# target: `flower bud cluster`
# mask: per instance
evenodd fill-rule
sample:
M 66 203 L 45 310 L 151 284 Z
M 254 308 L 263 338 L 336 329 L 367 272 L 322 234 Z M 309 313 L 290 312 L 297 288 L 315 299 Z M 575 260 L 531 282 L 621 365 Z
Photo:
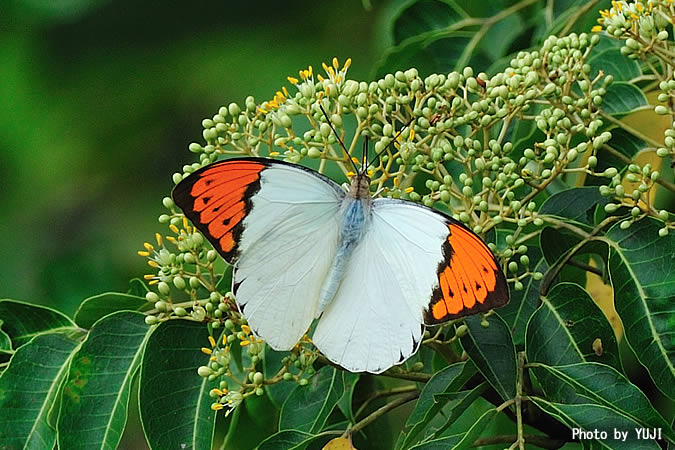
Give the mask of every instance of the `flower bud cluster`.
M 617 168 L 610 168 L 597 172 L 597 153 L 613 138 L 602 116 L 603 99 L 614 77 L 601 73 L 592 76 L 588 58 L 599 39 L 599 35 L 573 34 L 563 37 L 549 36 L 539 50 L 518 53 L 505 70 L 491 77 L 467 67 L 460 71 L 421 77 L 416 68 L 396 72 L 370 82 L 347 79 L 350 59 L 341 67 L 335 58 L 331 65 L 323 64 L 325 75 L 315 74 L 311 66 L 299 72 L 299 77 L 287 77 L 292 87 L 279 90 L 271 100 L 259 104 L 250 96 L 242 107 L 234 103 L 220 109 L 217 115 L 203 121 L 205 144 L 190 143 L 190 150 L 200 155 L 200 162 L 184 167 L 183 173 L 173 175 L 175 182 L 221 155 L 235 154 L 278 158 L 295 163 L 318 158 L 320 171 L 324 171 L 328 163 L 338 164 L 347 177 L 352 176 L 350 159 L 359 163 L 351 152 L 357 152 L 364 136 L 369 138 L 378 157 L 368 164 L 373 187 L 386 197 L 407 199 L 446 211 L 481 235 L 494 227 L 506 227 L 513 241 L 505 248 L 495 249 L 506 267 L 525 267 L 512 278 L 516 288 L 522 286 L 522 277 L 532 276 L 522 258 L 529 243 L 522 240 L 543 225 L 534 197 L 556 179 L 572 172 L 582 172 L 607 179 L 602 192 L 613 192 L 622 181 Z M 172 221 L 181 215 L 177 214 L 161 218 Z M 344 142 L 348 155 L 342 149 L 338 139 Z
M 665 131 L 664 142 L 664 147 L 658 148 L 656 154 L 663 158 L 670 157 L 671 161 L 675 160 L 675 122 L 672 122 L 670 127 Z
M 599 192 L 611 200 L 604 209 L 609 214 L 623 214 L 622 228 L 649 214 L 665 222 L 662 237 L 673 226 L 668 211 L 654 211 L 649 195 L 660 174 L 649 165 L 631 165 L 625 175 L 616 167 L 597 168 L 601 150 L 609 145 L 612 135 L 603 106 L 613 75 L 592 74 L 588 59 L 600 36 L 574 33 L 563 37 L 549 36 L 539 50 L 517 53 L 505 70 L 491 77 L 467 67 L 459 71 L 422 77 L 415 68 L 396 72 L 370 82 L 347 79 L 350 60 L 341 66 L 336 59 L 322 67 L 325 75 L 315 73 L 311 66 L 288 78 L 291 87 L 283 87 L 269 100 L 261 103 L 249 96 L 242 105 L 234 103 L 221 107 L 215 116 L 203 120 L 203 143 L 191 143 L 188 148 L 200 158 L 172 176 L 175 183 L 225 155 L 265 156 L 295 163 L 308 163 L 324 172 L 330 164 L 339 167 L 348 179 L 353 173 L 363 138 L 367 137 L 372 145 L 367 168 L 374 190 L 387 197 L 406 199 L 445 211 L 480 234 L 499 228 L 499 245 L 488 244 L 502 262 L 514 289 L 522 290 L 527 277 L 539 280 L 544 276 L 532 268 L 528 246 L 538 245 L 538 235 L 548 217 L 539 213 L 540 193 L 556 180 L 581 173 L 604 180 Z M 263 356 L 264 343 L 255 337 L 237 310 L 232 294 L 219 287 L 214 267 L 218 255 L 166 197 L 163 202 L 168 211 L 159 218 L 175 235 L 157 239 L 157 249 L 148 243 L 142 253 L 156 272 L 146 277 L 154 288 L 147 297 L 154 305 L 148 324 L 178 316 L 209 323 L 210 330 L 222 329 L 222 344 L 211 343 L 209 363 L 199 369 L 200 375 L 222 383 L 212 392 L 214 409 L 233 408 L 249 395 L 263 395 L 262 385 L 289 380 L 305 385 L 318 355 L 307 336 L 283 360 L 280 372 L 267 380 L 255 367 Z M 613 2 L 613 13 L 602 12 L 607 32 L 619 30 L 634 55 L 643 55 L 624 34 L 635 34 L 632 39 L 640 44 L 649 25 L 657 31 L 652 50 L 663 27 L 654 10 L 664 11 L 662 3 L 652 5 L 648 15 L 633 3 Z M 655 112 L 672 115 L 673 80 L 661 81 L 661 107 Z M 251 362 L 242 375 L 233 373 L 230 362 L 232 347 L 243 350 Z M 664 146 L 656 151 L 662 157 L 675 154 L 675 126 L 666 131 Z M 621 29 L 616 9 L 640 16 Z M 240 388 L 228 391 L 233 382 Z
M 636 1 L 612 1 L 611 9 L 601 10 L 597 25 L 592 31 L 600 31 L 604 28 L 610 36 L 627 40 L 622 53 L 639 57 L 651 43 L 665 41 L 669 38 L 669 29 L 672 23 L 673 13 L 671 0 L 638 0 Z
M 675 7 L 672 0 L 639 0 L 635 1 L 612 1 L 610 9 L 600 11 L 599 25 L 594 27 L 593 31 L 605 31 L 609 36 L 623 41 L 622 54 L 634 59 L 640 59 L 649 73 L 643 77 L 658 82 L 658 104 L 653 108 L 656 114 L 669 116 L 671 121 L 675 118 L 675 79 L 673 78 L 675 55 L 672 51 L 673 38 L 672 34 L 672 25 L 675 21 Z M 606 205 L 605 209 L 607 213 L 624 213 L 622 206 L 628 207 L 630 212 L 629 217 L 621 222 L 621 227 L 625 229 L 640 218 L 649 215 L 664 221 L 664 226 L 660 231 L 660 236 L 665 236 L 673 225 L 668 211 L 655 211 L 652 205 L 654 199 L 650 197 L 651 186 L 659 179 L 659 171 L 652 171 L 649 164 L 641 167 L 631 163 L 623 181 L 619 175 L 613 175 L 610 185 L 599 187 L 604 196 L 613 197 L 614 202 Z M 663 164 L 672 164 L 675 159 L 675 121 L 665 132 L 663 146 L 657 146 L 656 153 L 659 157 L 669 159 Z M 633 186 L 626 192 L 625 184 Z
M 182 229 L 170 222 L 169 228 L 173 234 L 164 236 L 156 234 L 156 246 L 146 242 L 143 250 L 137 253 L 147 259 L 147 264 L 156 271 L 144 276 L 151 289 L 146 295 L 146 299 L 155 307 L 146 315 L 146 323 L 153 324 L 175 317 L 188 317 L 194 320 L 210 322 L 213 328 L 219 328 L 227 317 L 232 314 L 234 303 L 232 297 L 222 295 L 216 288 L 217 278 L 214 274 L 213 264 L 218 254 L 206 244 L 204 237 L 181 216 L 174 213 L 170 221 L 182 223 Z M 173 208 L 173 202 L 167 197 L 164 202 L 165 206 Z
M 600 186 L 600 193 L 604 196 L 613 198 L 614 202 L 607 203 L 604 208 L 606 213 L 613 214 L 621 211 L 620 208 L 624 207 L 629 211 L 629 215 L 619 224 L 622 229 L 627 229 L 636 221 L 648 215 L 655 217 L 664 222 L 664 227 L 659 230 L 660 237 L 667 236 L 669 228 L 675 227 L 667 210 L 655 210 L 650 199 L 650 195 L 655 183 L 660 178 L 660 172 L 652 169 L 652 165 L 648 163 L 641 167 L 636 164 L 630 164 L 624 179 L 632 186 L 628 190 L 624 187 L 626 183 L 621 183 L 617 174 L 610 186 Z
M 219 340 L 209 337 L 210 347 L 203 347 L 201 351 L 209 356 L 208 365 L 200 366 L 197 371 L 200 376 L 206 378 L 210 381 L 219 381 L 219 387 L 210 391 L 210 396 L 216 400 L 210 407 L 215 410 L 228 408 L 227 415 L 245 398 L 252 395 L 260 396 L 264 395 L 263 385 L 265 381 L 263 374 L 256 369 L 256 364 L 262 359 L 264 342 L 253 335 L 250 328 L 244 323 L 238 328 L 233 320 L 229 319 L 225 323 L 225 328 Z M 244 366 L 243 371 L 234 368 L 232 350 L 233 345 L 242 348 L 246 348 L 248 358 L 241 359 L 250 361 L 250 365 Z M 227 390 L 237 385 L 238 390 Z

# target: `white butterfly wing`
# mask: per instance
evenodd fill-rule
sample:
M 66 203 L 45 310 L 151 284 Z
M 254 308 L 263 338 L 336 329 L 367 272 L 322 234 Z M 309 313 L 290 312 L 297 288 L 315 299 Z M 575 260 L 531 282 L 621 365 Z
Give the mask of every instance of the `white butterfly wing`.
M 336 251 L 340 209 L 345 194 L 336 183 L 324 176 L 300 166 L 262 158 L 235 158 L 210 165 L 196 172 L 176 186 L 172 196 L 186 215 L 204 234 L 229 263 L 234 265 L 233 290 L 238 305 L 254 332 L 276 350 L 287 350 L 293 347 L 306 331 L 315 317 L 320 289 Z
M 335 255 L 338 239 L 339 214 L 343 193 L 337 184 L 294 166 L 275 164 L 261 172 L 260 189 L 252 198 L 252 207 L 243 222 L 244 228 L 239 243 L 240 258 L 236 261 L 233 276 L 233 291 L 239 307 L 254 332 L 261 337 L 275 350 L 290 350 L 308 329 L 316 315 L 319 293 L 329 267 Z
M 377 199 L 373 202 L 371 221 L 365 234 L 352 255 L 341 284 L 333 300 L 324 311 L 313 337 L 314 344 L 330 360 L 351 371 L 378 373 L 404 361 L 418 350 L 424 328 L 424 316 L 434 291 L 438 286 L 438 266 L 444 260 L 443 245 L 448 236 L 447 218 L 434 211 L 411 203 L 387 199 Z

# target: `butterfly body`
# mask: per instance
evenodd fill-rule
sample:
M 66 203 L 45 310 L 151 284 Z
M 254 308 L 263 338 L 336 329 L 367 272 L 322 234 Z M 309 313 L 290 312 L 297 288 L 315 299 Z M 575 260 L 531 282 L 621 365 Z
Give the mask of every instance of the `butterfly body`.
M 352 180 L 349 190 L 343 199 L 341 208 L 342 224 L 338 237 L 338 246 L 335 257 L 323 284 L 320 296 L 317 316 L 320 315 L 333 298 L 338 289 L 348 263 L 353 252 L 360 242 L 367 229 L 370 219 L 372 201 L 369 190 L 370 179 L 365 174 L 357 174 Z
M 232 289 L 241 312 L 255 333 L 276 350 L 290 350 L 318 317 L 311 340 L 327 358 L 351 371 L 379 373 L 394 365 L 402 362 L 418 350 L 426 323 L 431 325 L 503 305 L 509 300 L 505 277 L 490 250 L 476 235 L 449 217 L 433 209 L 402 200 L 370 197 L 370 180 L 365 173 L 355 174 L 347 191 L 325 176 L 301 166 L 262 158 L 240 158 L 222 161 L 199 170 L 178 185 L 173 192 L 174 200 L 234 268 Z

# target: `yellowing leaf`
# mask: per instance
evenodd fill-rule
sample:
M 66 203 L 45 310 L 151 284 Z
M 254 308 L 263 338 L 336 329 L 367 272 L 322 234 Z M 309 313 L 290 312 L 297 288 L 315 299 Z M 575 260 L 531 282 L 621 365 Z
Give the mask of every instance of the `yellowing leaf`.
M 329 441 L 323 448 L 323 450 L 357 450 L 352 444 L 350 438 L 338 437 L 340 438 L 335 438 Z

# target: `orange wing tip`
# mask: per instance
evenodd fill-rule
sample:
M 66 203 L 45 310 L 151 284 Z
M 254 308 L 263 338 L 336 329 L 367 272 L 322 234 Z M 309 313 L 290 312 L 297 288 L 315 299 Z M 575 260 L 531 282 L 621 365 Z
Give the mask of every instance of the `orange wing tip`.
M 462 226 L 455 223 L 449 223 L 449 235 L 443 245 L 444 261 L 439 265 L 438 274 L 438 284 L 433 293 L 428 310 L 425 314 L 425 323 L 432 325 L 461 317 L 483 312 L 487 312 L 508 303 L 509 295 L 505 277 L 488 246 L 474 233 Z
M 439 301 L 432 305 L 432 312 L 433 318 L 437 320 L 441 320 L 447 316 L 448 315 L 448 311 L 446 307 L 445 302 Z
M 251 207 L 250 199 L 259 188 L 260 173 L 268 166 L 261 159 L 234 159 L 216 163 L 194 172 L 174 189 L 173 199 L 193 225 L 190 229 L 198 229 L 211 243 L 218 252 L 231 264 L 237 256 L 237 243 L 243 228 L 241 224 Z

